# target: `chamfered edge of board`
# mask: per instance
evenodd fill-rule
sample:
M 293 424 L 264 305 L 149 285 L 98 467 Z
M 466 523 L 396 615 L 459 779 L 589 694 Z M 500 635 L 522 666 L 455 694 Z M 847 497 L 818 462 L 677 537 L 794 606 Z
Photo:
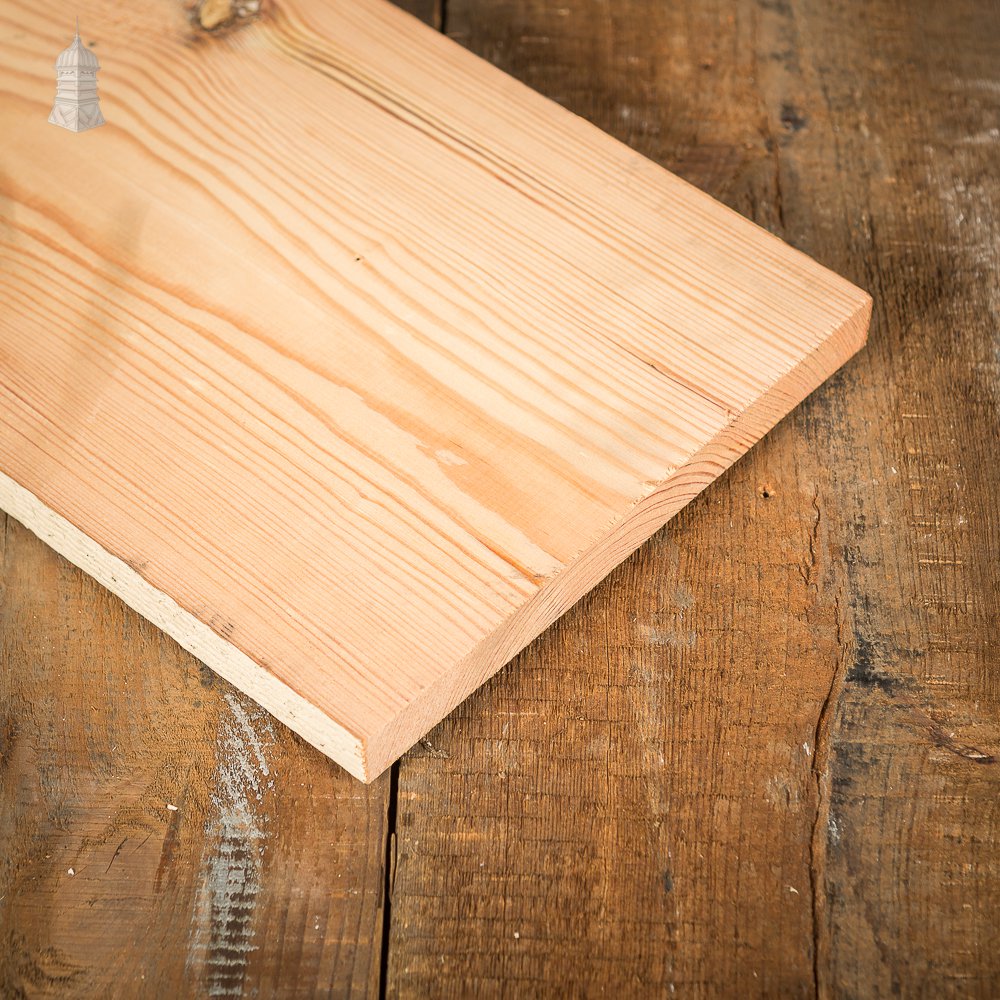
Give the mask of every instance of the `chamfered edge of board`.
M 413 744 L 610 573 L 747 451 L 866 344 L 872 309 L 872 296 L 855 286 L 856 304 L 852 311 L 763 394 L 733 418 L 713 439 L 670 473 L 605 529 L 602 536 L 577 553 L 573 561 L 548 581 L 452 670 L 442 674 L 415 696 L 384 728 L 364 741 L 365 769 L 373 778 L 386 769 Z
M 378 732 L 358 735 L 349 731 L 164 593 L 21 485 L 0 471 L 0 507 L 58 552 L 197 657 L 354 776 L 370 783 L 422 736 L 623 561 L 865 344 L 871 311 L 871 297 L 858 288 L 856 309 L 764 394 L 735 417 L 712 440 L 652 488 L 563 569 L 515 611 L 470 654 L 419 692 Z

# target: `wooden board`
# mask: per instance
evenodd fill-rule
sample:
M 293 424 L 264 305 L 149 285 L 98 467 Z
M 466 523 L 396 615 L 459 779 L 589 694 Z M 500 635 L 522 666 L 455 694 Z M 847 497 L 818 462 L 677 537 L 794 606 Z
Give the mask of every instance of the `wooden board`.
M 449 33 L 873 291 L 876 305 L 869 345 L 857 358 L 400 761 L 387 996 L 752 998 L 1000 997 L 1000 654 L 1000 462 L 1000 365 L 996 275 L 1000 269 L 1000 37 L 995 4 L 878 1 L 574 0 L 448 0 Z
M 1000 110 L 1000 42 L 993 10 L 976 0 L 848 1 L 662 0 L 449 0 L 445 29 L 457 39 L 874 292 L 877 307 L 867 348 L 375 783 L 363 787 L 20 526 L 0 512 L 0 997 L 386 997 L 615 996 L 996 997 L 1000 992 L 1000 823 L 1000 660 L 996 653 L 1000 614 L 997 307 L 1000 199 L 994 130 Z
M 8 140 L 1 185 L 3 311 L 0 328 L 0 506 L 358 777 L 371 779 L 621 561 L 862 345 L 868 324 L 868 295 L 639 155 L 381 2 L 273 3 L 250 22 L 206 37 L 178 5 L 149 1 L 133 5 L 91 4 L 82 33 L 95 42 L 106 127 L 76 136 L 47 125 L 54 57 L 68 41 L 71 7 L 0 5 L 5 38 L 0 123 Z

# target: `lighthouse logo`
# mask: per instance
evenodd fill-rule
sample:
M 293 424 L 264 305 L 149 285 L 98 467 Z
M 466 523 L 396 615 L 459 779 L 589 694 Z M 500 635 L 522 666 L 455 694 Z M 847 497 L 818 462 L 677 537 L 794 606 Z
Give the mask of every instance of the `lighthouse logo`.
M 76 34 L 70 46 L 63 51 L 56 60 L 57 92 L 48 122 L 75 132 L 79 132 L 106 124 L 100 109 L 96 77 L 99 65 L 96 55 L 82 44 L 77 20 Z

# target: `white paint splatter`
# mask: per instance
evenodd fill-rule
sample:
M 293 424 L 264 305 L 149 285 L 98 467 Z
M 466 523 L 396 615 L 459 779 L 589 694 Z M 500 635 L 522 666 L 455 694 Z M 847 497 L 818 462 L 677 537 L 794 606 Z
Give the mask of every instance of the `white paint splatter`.
M 249 952 L 254 949 L 252 938 L 255 897 L 260 890 L 262 857 L 267 836 L 266 818 L 256 807 L 262 799 L 270 772 L 265 753 L 275 736 L 268 716 L 248 702 L 228 693 L 225 697 L 232 714 L 220 721 L 212 810 L 206 824 L 206 835 L 186 965 L 190 973 L 199 973 L 209 997 L 241 997 Z
M 993 144 L 1000 141 L 1000 128 L 992 127 L 973 134 L 960 140 L 966 144 L 977 145 Z
M 839 844 L 841 837 L 841 833 L 837 822 L 835 816 L 831 813 L 828 819 L 828 838 L 831 844 Z

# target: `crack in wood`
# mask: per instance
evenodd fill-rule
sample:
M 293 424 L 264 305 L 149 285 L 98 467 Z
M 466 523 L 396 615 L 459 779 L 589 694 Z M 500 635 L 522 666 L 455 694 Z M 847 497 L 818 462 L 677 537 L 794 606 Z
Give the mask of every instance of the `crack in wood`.
M 383 863 L 383 884 L 381 942 L 379 970 L 378 995 L 379 1000 L 385 1000 L 387 995 L 391 926 L 391 916 L 397 857 L 397 837 L 396 833 L 400 761 L 392 763 L 389 773 L 389 792 L 386 816 L 386 826 L 385 847 Z
M 812 772 L 816 793 L 816 810 L 809 845 L 809 868 L 811 893 L 813 961 L 813 987 L 817 1000 L 830 995 L 826 982 L 826 955 L 829 933 L 826 915 L 826 860 L 830 813 L 830 768 L 832 752 L 832 729 L 846 670 L 846 652 L 843 645 L 843 632 L 839 594 L 834 599 L 837 655 L 827 692 L 817 718 L 812 759 Z

